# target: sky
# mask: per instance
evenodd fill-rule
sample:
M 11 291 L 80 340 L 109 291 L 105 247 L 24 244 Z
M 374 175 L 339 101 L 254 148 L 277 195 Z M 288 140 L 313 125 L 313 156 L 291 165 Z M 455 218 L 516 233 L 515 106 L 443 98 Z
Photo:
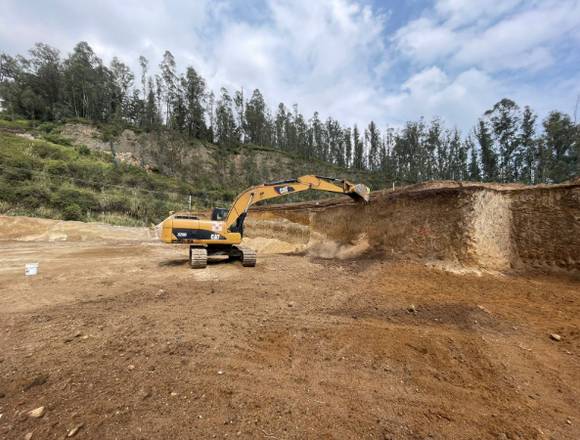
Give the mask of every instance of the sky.
M 319 0 L 257 0 L 253 1 L 189 0 L 0 0 L 0 51 L 11 54 L 25 54 L 35 42 L 44 42 L 59 49 L 66 56 L 78 41 L 87 41 L 106 63 L 116 55 L 132 67 L 138 76 L 138 56 L 143 55 L 156 67 L 167 49 L 174 54 L 180 72 L 190 64 L 205 78 L 210 88 L 244 89 L 247 97 L 254 88 L 259 88 L 273 111 L 281 101 L 290 106 L 295 103 L 308 119 L 316 109 L 323 118 L 331 116 L 348 125 L 366 124 L 372 119 L 381 127 L 400 127 L 407 120 L 442 118 L 447 124 L 468 131 L 482 114 L 501 98 L 509 97 L 522 106 L 529 105 L 542 117 L 554 108 L 573 115 L 580 92 L 580 0 L 409 0 L 405 1 Z

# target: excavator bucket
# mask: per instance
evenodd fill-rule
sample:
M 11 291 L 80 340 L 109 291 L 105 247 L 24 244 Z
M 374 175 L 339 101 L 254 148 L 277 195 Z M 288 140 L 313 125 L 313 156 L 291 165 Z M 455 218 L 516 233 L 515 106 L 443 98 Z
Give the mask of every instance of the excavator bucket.
M 370 198 L 370 188 L 363 184 L 356 184 L 353 188 L 348 194 L 351 197 L 356 200 L 364 200 L 365 202 L 369 202 Z

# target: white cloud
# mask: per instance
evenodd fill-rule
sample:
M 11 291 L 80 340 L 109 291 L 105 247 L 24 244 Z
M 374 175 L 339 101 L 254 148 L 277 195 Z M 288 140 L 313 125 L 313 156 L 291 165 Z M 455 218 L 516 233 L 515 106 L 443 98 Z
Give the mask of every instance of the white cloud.
M 400 92 L 387 96 L 383 101 L 390 120 L 394 120 L 399 125 L 408 120 L 416 120 L 420 115 L 429 120 L 436 116 L 441 117 L 450 125 L 454 125 L 465 130 L 471 127 L 484 110 L 490 107 L 497 98 L 499 91 L 501 94 L 501 86 L 486 73 L 476 69 L 469 69 L 452 78 L 437 67 L 433 66 L 421 71 L 410 77 L 402 86 Z
M 511 10 L 516 6 L 522 3 L 523 0 L 504 0 L 500 1 L 478 0 L 438 0 L 435 5 L 435 9 L 439 16 L 444 18 L 449 26 L 454 27 L 463 26 L 469 24 L 483 25 L 493 19 L 502 15 Z
M 434 66 L 418 73 L 409 78 L 402 86 L 403 89 L 412 93 L 419 92 L 422 94 L 431 93 L 438 90 L 443 86 L 448 83 L 448 76 L 438 68 Z
M 372 119 L 379 124 L 400 124 L 420 117 L 442 116 L 450 123 L 467 130 L 483 112 L 499 99 L 508 96 L 542 110 L 573 107 L 579 83 L 577 73 L 567 75 L 557 69 L 564 58 L 573 65 L 580 40 L 580 0 L 505 0 L 498 2 L 483 0 L 437 0 L 406 23 L 391 22 L 396 15 L 381 11 L 362 0 L 258 0 L 251 2 L 216 0 L 158 0 L 95 1 L 54 0 L 49 9 L 42 0 L 3 0 L 0 18 L 0 50 L 14 54 L 23 53 L 37 41 L 46 42 L 68 53 L 77 41 L 86 40 L 107 63 L 115 54 L 131 65 L 139 77 L 138 56 L 149 57 L 151 70 L 155 70 L 165 49 L 172 50 L 180 71 L 193 64 L 216 93 L 222 85 L 234 90 L 243 87 L 248 97 L 253 88 L 260 88 L 274 112 L 279 101 L 291 105 L 296 102 L 307 118 L 317 109 L 322 117 L 333 116 L 345 124 L 366 124 Z M 545 90 L 525 81 L 527 75 L 545 76 Z
M 394 37 L 394 41 L 399 50 L 414 59 L 426 64 L 451 54 L 460 46 L 457 36 L 452 29 L 439 25 L 433 20 L 426 18 L 421 18 L 411 22 L 398 30 Z
M 527 3 L 523 9 L 520 0 L 511 0 L 500 2 L 456 0 L 439 0 L 430 16 L 417 19 L 400 28 L 394 37 L 394 41 L 400 52 L 419 65 L 426 65 L 436 62 L 445 62 L 460 68 L 477 67 L 491 72 L 495 71 L 524 69 L 533 71 L 540 70 L 553 64 L 555 60 L 552 50 L 552 44 L 566 38 L 573 38 L 580 33 L 580 0 L 571 0 L 547 1 Z
M 422 16 L 401 27 L 392 38 L 395 47 L 411 64 L 412 74 L 404 83 L 401 91 L 387 97 L 384 102 L 393 118 L 400 114 L 402 120 L 415 119 L 412 115 L 421 114 L 428 118 L 438 115 L 460 127 L 469 128 L 480 115 L 495 102 L 504 97 L 511 97 L 523 105 L 530 105 L 542 115 L 556 108 L 571 112 L 577 95 L 580 91 L 577 72 L 555 67 L 564 62 L 571 64 L 576 57 L 580 35 L 580 0 L 533 0 L 525 2 L 518 0 L 491 2 L 484 0 L 437 0 L 432 9 L 423 11 Z
M 372 101 L 381 85 L 380 78 L 389 69 L 385 59 L 384 27 L 385 17 L 352 1 L 336 0 L 313 2 L 302 0 L 290 3 L 277 0 L 269 0 L 267 4 L 270 18 L 257 26 L 233 21 L 225 25 L 215 44 L 217 57 L 213 62 L 219 64 L 218 77 L 223 81 L 227 80 L 234 85 L 250 88 L 259 87 L 270 101 L 273 109 L 280 100 L 288 104 L 299 103 L 308 118 L 317 109 L 324 115 L 333 115 L 348 124 L 377 117 L 376 105 Z
M 491 70 L 506 68 L 511 69 L 527 68 L 532 69 L 540 69 L 551 64 L 554 60 L 548 45 L 554 40 L 561 38 L 580 26 L 580 2 L 570 2 L 560 1 L 555 4 L 543 3 L 541 7 L 519 13 L 485 29 L 482 33 L 466 41 L 455 55 L 454 60 L 462 65 L 479 64 Z

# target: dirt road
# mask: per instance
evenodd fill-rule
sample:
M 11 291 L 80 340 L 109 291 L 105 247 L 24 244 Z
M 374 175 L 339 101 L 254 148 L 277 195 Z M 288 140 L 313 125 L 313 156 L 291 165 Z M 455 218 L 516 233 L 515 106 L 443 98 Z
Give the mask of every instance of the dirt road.
M 33 439 L 61 439 L 77 427 L 75 439 L 191 439 L 195 438 L 332 439 L 370 438 L 393 439 L 580 439 L 580 283 L 573 278 L 549 276 L 453 275 L 413 263 L 366 259 L 336 261 L 293 255 L 262 254 L 256 269 L 225 263 L 194 271 L 188 268 L 184 250 L 149 242 L 99 242 L 73 243 L 1 242 L 0 296 L 0 438 L 21 440 L 30 432 Z M 24 262 L 40 261 L 40 275 L 24 278 Z M 28 417 L 26 411 L 43 406 L 46 412 L 42 418 Z M 549 339 L 552 332 L 562 336 L 560 341 Z

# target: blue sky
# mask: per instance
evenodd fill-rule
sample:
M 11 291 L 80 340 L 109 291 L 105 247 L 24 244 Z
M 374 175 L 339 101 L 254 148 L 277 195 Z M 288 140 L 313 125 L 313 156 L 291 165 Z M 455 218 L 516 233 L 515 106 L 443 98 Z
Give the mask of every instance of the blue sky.
M 107 63 L 116 54 L 137 71 L 137 58 L 143 53 L 155 67 L 166 48 L 175 55 L 180 69 L 192 64 L 206 79 L 211 89 L 243 87 L 248 92 L 259 87 L 273 110 L 280 100 L 290 105 L 296 102 L 308 118 L 315 109 L 324 117 L 332 115 L 345 124 L 366 123 L 372 119 L 381 126 L 399 126 L 406 121 L 438 116 L 465 131 L 469 130 L 479 116 L 501 98 L 510 96 L 521 105 L 531 105 L 542 117 L 554 108 L 573 114 L 580 87 L 580 0 L 505 0 L 494 2 L 488 0 L 378 1 L 337 0 L 269 0 L 228 2 L 206 0 L 142 1 L 0 0 L 0 50 L 11 54 L 24 53 L 37 41 L 47 42 L 67 54 L 77 41 L 86 40 Z

